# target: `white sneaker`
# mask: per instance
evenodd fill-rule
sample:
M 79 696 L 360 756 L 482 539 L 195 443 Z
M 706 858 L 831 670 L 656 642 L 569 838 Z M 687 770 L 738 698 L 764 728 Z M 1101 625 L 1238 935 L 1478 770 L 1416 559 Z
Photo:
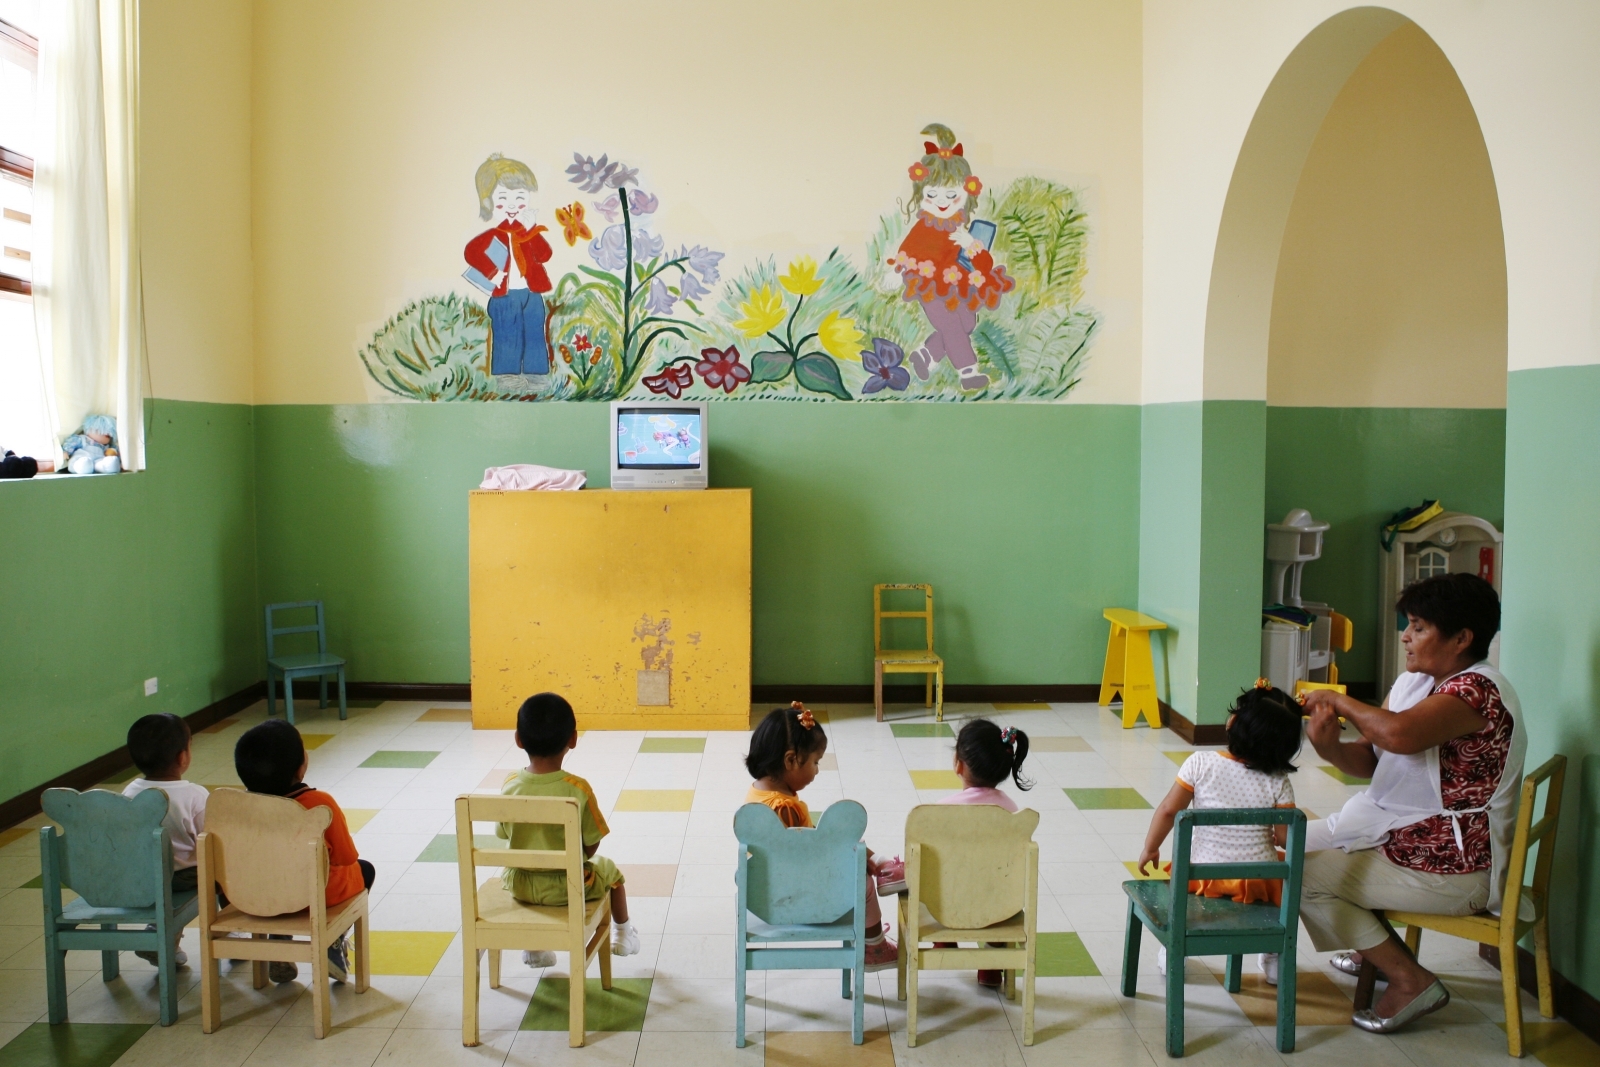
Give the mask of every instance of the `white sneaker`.
M 1159 946 L 1157 954 L 1157 960 L 1156 965 L 1159 973 L 1164 976 L 1167 974 L 1167 964 L 1168 956 L 1166 946 Z
M 555 952 L 547 950 L 536 951 L 526 950 L 522 952 L 522 961 L 528 968 L 539 969 L 555 966 L 557 962 L 557 957 Z
M 133 954 L 153 966 L 159 967 L 159 954 L 152 950 L 139 950 Z M 182 948 L 174 948 L 174 963 L 176 968 L 185 968 L 188 963 L 188 957 Z
M 1279 953 L 1263 953 L 1258 955 L 1258 964 L 1268 985 L 1275 986 L 1279 985 Z
M 612 954 L 618 956 L 626 956 L 637 954 L 640 950 L 640 943 L 639 936 L 634 926 L 630 923 L 615 923 L 613 931 Z

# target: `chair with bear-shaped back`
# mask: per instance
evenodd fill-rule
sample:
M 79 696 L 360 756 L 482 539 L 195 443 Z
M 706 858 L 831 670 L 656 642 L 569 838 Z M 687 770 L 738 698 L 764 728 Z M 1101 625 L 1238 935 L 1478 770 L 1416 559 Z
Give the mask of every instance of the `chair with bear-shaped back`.
M 55 788 L 42 793 L 42 810 L 58 825 L 40 828 L 48 1020 L 53 1024 L 66 1022 L 68 1012 L 64 954 L 69 950 L 101 950 L 103 980 L 111 983 L 119 974 L 119 951 L 156 951 L 161 1025 L 170 1027 L 178 1016 L 175 942 L 185 924 L 196 916 L 197 893 L 171 891 L 173 863 L 169 831 L 162 825 L 169 807 L 165 792 L 151 788 L 131 798 L 110 791 Z M 76 892 L 78 898 L 63 904 L 63 888 Z M 137 926 L 134 930 L 118 929 L 124 924 Z
M 768 806 L 748 802 L 735 813 L 734 828 L 738 842 L 736 959 L 735 963 L 736 1045 L 744 1048 L 747 970 L 798 969 L 841 969 L 843 997 L 853 1000 L 852 1042 L 864 1043 L 865 906 L 867 845 L 861 840 L 868 822 L 864 807 L 848 799 L 831 805 L 812 828 L 787 828 Z M 839 942 L 835 945 L 815 946 L 814 942 Z

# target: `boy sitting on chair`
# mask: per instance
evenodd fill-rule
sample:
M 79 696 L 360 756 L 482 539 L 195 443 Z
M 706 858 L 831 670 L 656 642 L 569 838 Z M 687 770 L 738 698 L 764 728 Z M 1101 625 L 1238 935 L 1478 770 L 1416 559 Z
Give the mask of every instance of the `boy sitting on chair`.
M 502 795 L 576 798 L 579 804 L 585 862 L 584 867 L 585 901 L 595 901 L 609 891 L 614 929 L 612 954 L 624 957 L 640 951 L 639 936 L 629 920 L 623 876 L 612 860 L 595 854 L 600 841 L 609 831 L 588 781 L 561 769 L 566 754 L 577 746 L 576 717 L 568 701 L 554 693 L 540 693 L 525 700 L 518 712 L 516 744 L 529 755 L 529 769 L 517 771 L 502 787 Z M 502 874 L 502 884 L 518 901 L 541 906 L 563 906 L 568 903 L 565 871 L 506 868 Z M 559 825 L 500 823 L 495 832 L 515 849 L 560 851 L 566 847 L 563 830 Z M 524 963 L 530 967 L 549 967 L 556 963 L 554 951 L 524 951 Z
M 128 753 L 141 774 L 125 787 L 122 795 L 131 798 L 149 789 L 159 789 L 168 796 L 168 811 L 163 823 L 169 834 L 173 858 L 172 893 L 192 892 L 197 888 L 196 839 L 204 828 L 204 815 L 209 794 L 204 786 L 182 779 L 191 762 L 191 736 L 187 724 L 176 714 L 162 713 L 143 716 L 130 727 L 127 737 Z M 158 954 L 152 950 L 141 950 L 134 954 L 154 966 L 159 966 Z M 175 949 L 174 959 L 178 967 L 186 966 L 188 956 L 180 949 Z

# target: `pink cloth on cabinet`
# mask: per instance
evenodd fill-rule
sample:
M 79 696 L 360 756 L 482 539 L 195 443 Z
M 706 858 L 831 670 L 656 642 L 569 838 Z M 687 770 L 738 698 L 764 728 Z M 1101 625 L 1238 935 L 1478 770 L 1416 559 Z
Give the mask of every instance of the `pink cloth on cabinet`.
M 529 490 L 579 490 L 586 484 L 586 472 L 554 468 L 533 464 L 513 464 L 486 469 L 480 489 L 516 491 Z

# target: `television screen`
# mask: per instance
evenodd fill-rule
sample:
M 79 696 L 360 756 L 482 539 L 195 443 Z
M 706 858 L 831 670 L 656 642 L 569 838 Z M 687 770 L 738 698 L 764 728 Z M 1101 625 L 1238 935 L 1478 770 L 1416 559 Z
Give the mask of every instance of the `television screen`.
M 647 408 L 623 408 L 616 411 L 617 465 L 618 469 L 670 470 L 697 469 L 702 466 L 702 430 L 700 414 L 696 409 Z

